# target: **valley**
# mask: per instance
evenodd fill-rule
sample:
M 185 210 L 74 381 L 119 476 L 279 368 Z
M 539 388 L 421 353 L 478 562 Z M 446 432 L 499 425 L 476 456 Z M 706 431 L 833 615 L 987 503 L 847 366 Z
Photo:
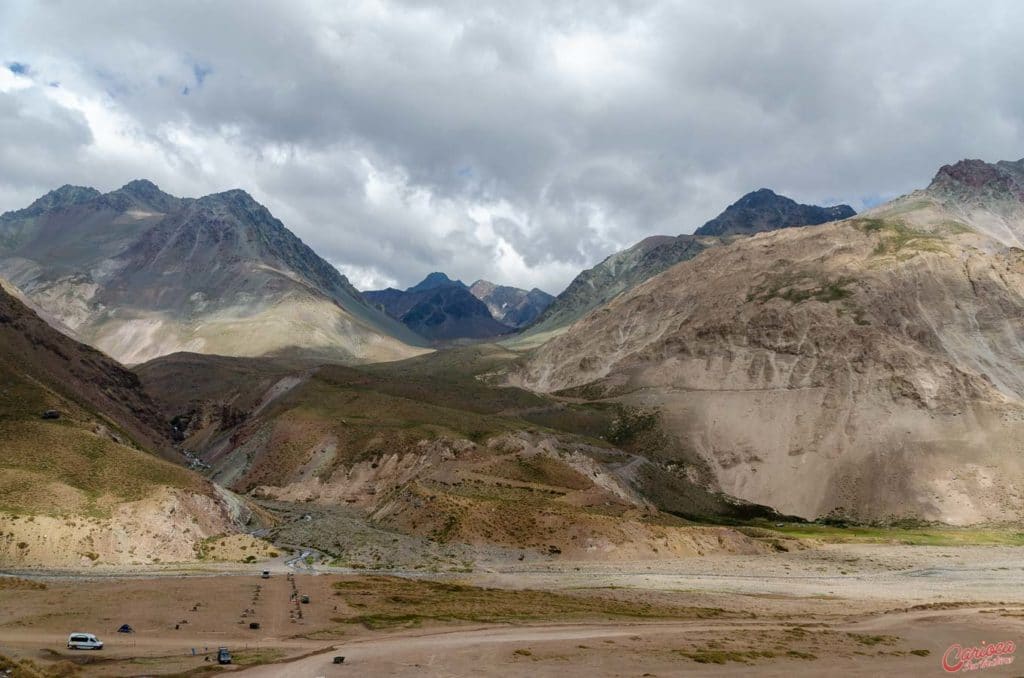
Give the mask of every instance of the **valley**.
M 478 280 L 470 286 L 436 271 L 411 288 L 360 293 L 241 190 L 182 200 L 140 181 L 108 194 L 67 186 L 4 218 L 7 272 L 19 282 L 0 293 L 0 403 L 0 656 L 39 676 L 204 675 L 221 670 L 268 676 L 340 675 L 350 665 L 370 674 L 525 675 L 620 673 L 739 675 L 914 673 L 936 669 L 947 646 L 1020 633 L 1023 472 L 1016 453 L 1021 432 L 1024 295 L 1015 193 L 1000 188 L 1018 177 L 1018 164 L 967 164 L 941 168 L 931 186 L 866 212 L 801 205 L 765 189 L 744 196 L 696 235 L 653 236 L 585 271 L 558 297 Z M 215 330 L 225 343 L 181 341 L 162 324 L 152 340 L 119 323 L 127 307 L 186 323 L 195 337 Z M 104 248 L 47 252 L 54 227 L 75 221 L 105 228 Z M 246 300 L 256 336 L 221 323 L 224 305 L 206 303 L 215 287 Z M 109 644 L 100 656 L 63 650 L 70 626 L 105 633 Z M 70 282 L 98 289 L 95 303 L 57 303 Z M 340 325 L 295 309 L 296 296 L 347 319 Z M 224 645 L 237 655 L 231 667 L 216 670 L 210 649 Z M 217 273 L 218 257 L 231 252 L 234 269 Z M 129 638 L 113 635 L 120 622 L 137 629 Z M 103 337 L 116 325 L 117 346 Z

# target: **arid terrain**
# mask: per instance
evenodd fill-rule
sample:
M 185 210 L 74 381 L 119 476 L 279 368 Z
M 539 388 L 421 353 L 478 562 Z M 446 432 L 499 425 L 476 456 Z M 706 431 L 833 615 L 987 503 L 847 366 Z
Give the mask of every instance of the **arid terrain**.
M 504 566 L 464 573 L 355 573 L 319 565 L 285 565 L 285 555 L 264 563 L 87 576 L 27 576 L 0 579 L 0 655 L 34 662 L 49 676 L 204 675 L 221 670 L 205 658 L 220 646 L 230 647 L 236 663 L 222 670 L 255 676 L 306 678 L 349 675 L 402 676 L 607 675 L 611 676 L 734 675 L 941 675 L 941 658 L 950 645 L 970 646 L 1018 638 L 1024 630 L 1024 577 L 1020 546 L 935 546 L 888 543 L 817 543 L 811 548 L 769 555 L 712 555 L 689 559 L 608 563 L 562 561 Z M 63 645 L 72 630 L 95 632 L 107 645 L 101 652 L 70 652 Z M 1019 675 L 1012 665 L 990 670 L 987 675 Z M 133 635 L 114 632 L 124 622 L 134 627 Z M 333 665 L 334 656 L 345 656 L 345 665 Z M 273 573 L 268 580 L 258 575 L 265 567 Z M 292 595 L 310 596 L 306 605 Z

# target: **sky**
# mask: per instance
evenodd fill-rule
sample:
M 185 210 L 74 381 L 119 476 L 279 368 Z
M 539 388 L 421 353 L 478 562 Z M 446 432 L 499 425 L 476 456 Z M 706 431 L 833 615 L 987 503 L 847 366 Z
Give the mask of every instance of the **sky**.
M 136 178 L 148 178 L 175 195 L 197 196 L 238 187 L 245 189 L 361 289 L 410 286 L 435 269 L 470 282 L 479 278 L 557 293 L 582 269 L 652 234 L 690 233 L 748 191 L 764 187 L 814 205 L 845 202 L 859 210 L 926 185 L 940 166 L 967 157 L 991 161 L 1024 157 L 1024 3 L 1012 1 L 749 1 L 663 2 L 635 0 L 400 1 L 80 2 L 5 0 L 0 3 L 0 212 L 25 206 L 50 189 L 68 183 L 112 190 Z

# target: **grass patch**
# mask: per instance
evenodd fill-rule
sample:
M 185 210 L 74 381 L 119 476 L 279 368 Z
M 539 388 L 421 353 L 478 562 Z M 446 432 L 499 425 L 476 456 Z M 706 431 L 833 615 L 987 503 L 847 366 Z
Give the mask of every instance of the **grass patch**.
M 47 589 L 47 585 L 41 582 L 15 577 L 6 577 L 0 577 L 0 590 L 43 590 Z
M 284 658 L 287 654 L 284 650 L 273 648 L 265 648 L 263 649 L 241 650 L 232 652 L 233 663 L 244 667 L 272 663 L 276 662 Z
M 606 597 L 565 594 L 542 591 L 490 589 L 445 582 L 420 581 L 384 576 L 350 577 L 335 583 L 336 594 L 359 611 L 332 618 L 335 623 L 358 624 L 373 630 L 418 626 L 426 622 L 450 623 L 455 622 L 495 623 L 557 619 L 644 618 L 710 618 L 722 616 L 726 612 L 717 608 L 671 607 L 635 602 L 625 602 Z
M 679 654 L 695 662 L 705 664 L 718 664 L 723 665 L 731 662 L 749 664 L 761 659 L 771 659 L 778 656 L 775 652 L 768 650 L 728 650 L 712 648 L 704 648 L 692 650 L 678 650 Z
M 0 675 L 9 676 L 13 678 L 72 678 L 81 674 L 79 667 L 68 661 L 62 661 L 45 666 L 28 659 L 16 660 L 0 653 Z
M 850 286 L 855 280 L 846 276 L 835 279 L 822 278 L 810 273 L 798 271 L 773 275 L 767 281 L 750 291 L 747 296 L 747 301 L 757 301 L 763 303 L 775 298 L 783 299 L 791 303 L 796 304 L 811 300 L 823 303 L 830 303 L 850 298 L 853 293 Z
M 886 645 L 892 645 L 898 642 L 899 638 L 891 635 L 875 635 L 851 633 L 847 633 L 847 636 L 859 644 L 867 646 Z
M 591 482 L 578 472 L 565 464 L 546 456 L 537 455 L 532 457 L 519 457 L 499 461 L 486 469 L 487 474 L 495 477 L 523 482 L 541 484 L 575 490 L 585 489 L 591 486 Z
M 830 543 L 877 543 L 882 544 L 895 543 L 920 546 L 999 545 L 1024 546 L 1024 533 L 1016 526 L 1001 528 L 960 528 L 941 526 L 904 527 L 900 526 L 843 526 L 814 523 L 794 523 L 778 524 L 758 523 L 757 529 L 765 529 L 794 538 L 814 539 Z M 739 527 L 740 531 L 748 532 L 747 528 Z
M 900 253 L 925 251 L 930 252 L 947 252 L 942 243 L 943 235 L 911 228 L 901 221 L 893 219 L 861 219 L 850 222 L 865 233 L 876 233 L 881 236 L 872 253 L 876 256 L 896 255 Z M 956 222 L 948 222 L 944 226 L 945 230 L 955 233 L 965 232 L 966 227 Z

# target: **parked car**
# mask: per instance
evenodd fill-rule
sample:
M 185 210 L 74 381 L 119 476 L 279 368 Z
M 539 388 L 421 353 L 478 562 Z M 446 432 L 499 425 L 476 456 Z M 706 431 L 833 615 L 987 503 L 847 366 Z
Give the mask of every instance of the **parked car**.
M 67 643 L 68 649 L 97 650 L 101 650 L 104 645 L 95 635 L 87 633 L 76 632 L 69 635 Z
M 224 647 L 219 647 L 218 653 L 217 660 L 219 664 L 223 665 L 232 664 L 232 658 L 228 648 Z
M 262 570 L 261 578 L 265 579 L 269 579 L 271 575 L 270 576 L 270 571 L 266 570 L 264 570 L 263 572 Z

